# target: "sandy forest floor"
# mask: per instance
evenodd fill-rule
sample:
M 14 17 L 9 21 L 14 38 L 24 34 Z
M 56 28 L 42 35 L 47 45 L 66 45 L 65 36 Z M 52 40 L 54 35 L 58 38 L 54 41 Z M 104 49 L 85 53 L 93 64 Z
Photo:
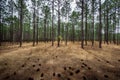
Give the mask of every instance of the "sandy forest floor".
M 32 48 L 32 43 L 25 43 L 22 48 L 18 48 L 17 45 L 15 46 L 0 47 L 0 80 L 120 80 L 120 46 L 109 44 L 110 45 L 102 44 L 103 48 L 101 49 L 98 48 L 98 44 L 93 47 L 89 46 L 92 44 L 90 44 L 83 49 L 80 48 L 80 43 L 77 43 L 77 42 L 74 44 L 69 42 L 68 46 L 65 46 L 63 42 L 60 48 L 55 45 L 52 48 L 51 43 L 38 43 L 40 44 Z

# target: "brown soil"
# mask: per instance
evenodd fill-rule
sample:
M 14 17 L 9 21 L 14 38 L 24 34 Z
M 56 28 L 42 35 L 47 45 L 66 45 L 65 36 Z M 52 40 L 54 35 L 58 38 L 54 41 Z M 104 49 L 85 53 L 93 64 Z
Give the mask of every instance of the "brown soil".
M 0 80 L 120 80 L 120 46 L 115 45 L 111 44 L 107 45 L 105 44 L 101 45 L 104 47 L 101 49 L 99 49 L 97 44 L 93 47 L 89 46 L 92 44 L 88 44 L 88 46 L 85 46 L 85 49 L 81 49 L 79 43 L 76 42 L 75 44 L 69 42 L 68 46 L 65 46 L 64 43 L 60 43 L 62 44 L 61 47 L 53 46 L 51 46 L 51 43 L 39 43 L 39 45 L 32 47 L 31 43 L 25 43 L 22 48 L 19 48 L 18 45 L 13 46 L 1 47 L 0 48 Z

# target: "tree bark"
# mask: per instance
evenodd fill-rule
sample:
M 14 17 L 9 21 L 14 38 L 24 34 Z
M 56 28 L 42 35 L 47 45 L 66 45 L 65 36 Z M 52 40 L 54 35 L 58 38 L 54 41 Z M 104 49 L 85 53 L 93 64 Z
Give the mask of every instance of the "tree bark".
M 83 20 L 84 14 L 83 16 L 84 8 L 84 0 L 82 0 L 82 15 L 81 28 L 81 40 L 82 38 L 81 43 L 81 48 L 84 48 L 84 38 L 83 25 Z
M 37 17 L 37 24 L 36 28 L 37 26 L 36 31 L 36 44 L 38 44 L 38 30 L 39 32 L 38 27 L 39 21 L 39 17 Z
M 93 28 L 92 39 L 92 47 L 94 44 L 94 0 L 92 0 L 92 28 L 93 26 L 92 30 Z
M 73 32 L 72 36 L 73 35 L 72 39 L 74 44 L 75 40 L 75 33 L 74 24 L 72 22 L 72 28 Z
M 2 17 L 1 16 L 2 12 L 0 8 L 0 37 L 1 35 L 0 42 L 0 47 L 2 44 Z
M 20 48 L 22 45 L 22 34 L 23 22 L 23 7 L 22 9 L 23 5 L 23 0 L 21 0 L 20 3 L 21 4 L 20 11 Z
M 35 11 L 35 3 L 34 1 L 34 6 L 33 19 L 33 46 L 35 46 L 35 22 L 36 24 L 35 18 L 36 20 Z
M 85 28 L 85 43 L 87 46 L 87 37 L 88 39 L 87 30 L 87 1 L 86 4 L 86 16 L 84 17 L 86 17 L 85 21 L 86 19 L 85 23 L 86 21 Z
M 102 48 L 102 29 L 101 16 L 101 0 L 99 0 L 99 48 Z
M 52 2 L 52 46 L 54 46 L 54 21 L 53 23 L 54 17 L 54 0 Z
M 107 4 L 107 14 L 106 19 L 107 17 L 106 21 L 107 19 L 106 24 L 107 22 L 106 33 L 106 42 L 108 45 L 108 41 L 109 31 L 108 33 L 109 28 L 109 24 L 108 13 L 109 13 L 108 8 L 108 2 Z
M 58 0 L 58 47 L 60 47 L 60 0 Z
M 46 42 L 46 19 L 44 19 L 44 42 Z
M 68 25 L 66 25 L 66 43 L 65 43 L 67 46 L 68 38 Z

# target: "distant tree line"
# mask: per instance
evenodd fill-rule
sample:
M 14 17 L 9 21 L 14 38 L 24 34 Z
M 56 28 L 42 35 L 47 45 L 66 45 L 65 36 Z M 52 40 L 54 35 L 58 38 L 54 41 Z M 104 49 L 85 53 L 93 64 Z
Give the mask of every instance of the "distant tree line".
M 60 40 L 65 42 L 66 46 L 68 41 L 72 41 L 73 43 L 76 41 L 81 42 L 81 48 L 85 48 L 83 47 L 86 46 L 88 41 L 92 43 L 92 46 L 94 46 L 94 42 L 97 41 L 99 42 L 99 48 L 102 48 L 102 44 L 103 42 L 108 44 L 113 43 L 119 45 L 120 43 L 120 1 L 118 0 L 105 0 L 103 3 L 102 0 L 76 0 L 76 2 L 73 2 L 73 0 L 1 0 L 0 3 L 0 45 L 1 47 L 3 42 L 8 42 L 12 44 L 15 43 L 19 43 L 20 47 L 22 46 L 22 42 L 33 42 L 33 46 L 34 46 L 40 42 L 50 42 L 51 40 L 51 45 L 54 46 L 54 41 L 57 41 L 58 48 L 60 45 Z M 75 8 L 74 9 L 72 3 L 76 4 Z

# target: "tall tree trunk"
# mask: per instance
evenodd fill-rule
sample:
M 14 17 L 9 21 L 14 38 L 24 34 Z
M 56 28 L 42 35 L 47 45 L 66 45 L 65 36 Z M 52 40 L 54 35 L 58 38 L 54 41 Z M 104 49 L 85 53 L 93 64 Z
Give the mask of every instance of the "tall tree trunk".
M 110 42 L 111 44 L 111 40 L 112 34 L 110 30 L 110 37 L 109 35 Z M 111 15 L 110 17 L 110 24 L 111 22 Z M 111 25 L 110 27 L 112 27 Z
M 21 43 L 20 42 L 20 11 L 18 11 L 18 19 L 17 28 L 18 26 L 17 31 L 17 38 L 16 36 L 17 40 L 17 44 Z M 20 7 L 20 4 L 18 4 L 18 7 Z
M 54 19 L 54 0 L 52 2 L 52 46 L 54 46 L 54 21 L 53 23 Z
M 12 0 L 11 0 L 12 4 L 12 19 L 11 28 L 12 26 L 11 33 L 11 41 L 13 45 L 14 37 L 14 33 L 13 22 L 14 24 L 13 17 L 14 19 L 13 15 L 14 11 L 13 13 L 13 7 L 14 5 Z
M 114 42 L 116 45 L 117 39 L 116 37 L 117 37 L 116 33 L 117 25 L 117 16 L 116 18 L 117 14 L 116 11 L 117 9 L 115 5 L 115 16 L 114 22 L 115 22 L 114 28 L 115 26 L 114 31 L 115 29 L 114 34 L 115 36 L 114 40 L 115 40 Z M 116 6 L 118 4 L 115 3 Z
M 51 35 L 52 37 L 52 32 L 51 25 L 49 26 L 50 28 L 49 27 L 50 31 L 49 37 L 50 35 L 49 41 L 52 41 Z
M 37 26 L 36 31 L 36 42 L 38 45 L 38 30 L 39 32 L 38 27 L 39 21 L 39 17 L 37 17 L 37 24 L 36 28 Z
M 48 26 L 49 22 L 50 21 L 47 21 L 46 28 L 46 42 L 48 42 L 49 36 L 49 24 Z
M 30 30 L 30 26 L 31 22 L 29 17 L 29 26 L 28 35 L 29 39 L 28 37 L 28 42 L 32 41 L 31 40 L 31 38 L 30 34 L 31 34 Z
M 36 18 L 37 19 L 36 22 L 36 44 L 38 44 L 38 34 L 39 28 L 38 30 L 39 21 L 39 17 L 38 15 Z M 39 14 L 39 12 L 38 3 L 36 3 L 37 5 L 37 11 L 36 9 L 37 15 Z
M 60 0 L 58 0 L 58 48 L 60 45 Z
M 87 41 L 88 37 L 87 32 L 87 1 L 86 4 L 86 14 L 85 12 L 86 16 L 84 17 L 86 17 L 85 21 L 86 19 L 85 23 L 86 21 L 85 28 L 85 43 L 87 46 Z
M 11 8 L 10 6 L 11 12 L 12 20 L 10 20 L 10 41 L 13 45 L 13 1 L 11 0 Z
M 67 46 L 68 38 L 68 25 L 66 25 L 66 43 L 65 43 Z
M 107 17 L 106 15 L 107 20 L 106 18 L 107 22 L 106 20 L 107 25 L 105 26 L 107 26 L 106 29 L 106 41 L 108 45 L 108 41 L 109 31 L 108 33 L 109 27 L 109 22 L 108 13 L 109 15 L 108 6 L 108 2 L 107 4 L 107 11 L 106 9 Z
M 34 6 L 33 19 L 33 46 L 35 46 L 35 22 L 36 24 L 35 18 L 36 20 L 35 11 L 35 3 L 34 1 Z
M 0 47 L 2 44 L 2 17 L 1 16 L 2 12 L 0 7 L 0 37 L 1 35 L 0 42 Z
M 44 25 L 44 42 L 46 42 L 46 12 L 45 14 Z
M 83 16 L 84 10 L 84 0 L 82 0 L 82 15 L 81 28 L 81 40 L 82 38 L 81 43 L 81 48 L 84 48 L 84 37 L 83 26 L 84 28 L 83 24 L 83 20 L 84 14 Z
M 21 0 L 20 3 L 21 4 L 20 11 L 20 48 L 22 45 L 22 35 L 23 23 L 23 0 Z
M 73 31 L 72 38 L 74 44 L 75 41 L 75 33 L 74 24 L 72 22 L 72 31 L 73 29 L 72 33 Z
M 101 0 L 99 0 L 99 48 L 102 48 L 102 29 L 101 16 Z
M 115 38 L 115 21 L 114 23 L 115 19 L 114 16 L 115 16 L 114 14 L 113 19 L 113 43 L 115 44 L 116 43 Z
M 119 34 L 119 29 L 118 28 L 120 27 L 116 25 L 118 24 L 119 25 L 119 17 L 118 20 L 116 19 L 115 21 L 117 33 L 116 34 L 116 43 L 118 46 L 119 42 L 118 44 L 119 40 L 118 42 Z M 118 17 L 120 16 L 117 14 L 117 5 L 119 4 L 115 3 L 116 4 L 115 9 L 115 16 L 119 16 Z M 119 10 L 118 11 L 119 14 Z M 119 6 L 118 8 L 119 9 Z
M 118 29 L 117 34 L 117 45 L 119 45 L 120 43 L 119 44 L 120 38 L 120 31 L 119 33 L 120 29 L 120 26 L 118 26 L 118 27 L 117 31 Z M 120 25 L 120 15 L 118 15 L 118 25 Z M 120 13 L 120 10 L 118 10 L 118 13 Z M 119 6 L 118 9 L 120 9 Z M 119 3 L 118 2 L 118 4 L 119 4 Z
M 64 41 L 64 23 L 62 21 L 62 37 L 63 39 L 62 40 Z M 63 16 L 62 19 L 63 21 Z
M 92 0 L 92 28 L 93 26 L 92 30 L 93 28 L 92 39 L 92 47 L 94 44 L 94 0 Z
M 104 11 L 104 45 L 106 41 L 106 14 L 105 16 L 106 12 L 105 14 L 105 8 Z M 104 7 L 105 7 L 105 6 L 104 5 Z

